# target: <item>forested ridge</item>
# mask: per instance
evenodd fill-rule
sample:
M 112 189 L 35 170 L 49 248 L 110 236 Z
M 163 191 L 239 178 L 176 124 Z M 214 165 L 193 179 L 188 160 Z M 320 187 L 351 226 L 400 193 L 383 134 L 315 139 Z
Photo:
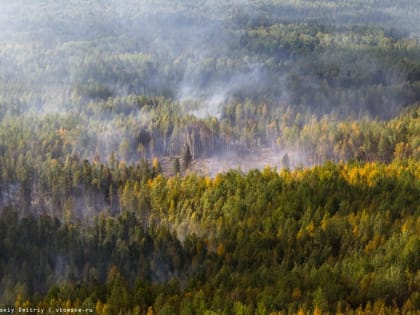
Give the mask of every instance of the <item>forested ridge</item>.
M 10 308 L 40 310 L 51 313 L 148 314 L 419 314 L 420 308 L 420 59 L 419 5 L 412 0 L 386 1 L 339 0 L 325 1 L 294 0 L 230 1 L 78 1 L 0 1 L 0 313 L 10 313 Z
M 379 313 L 416 313 L 420 305 L 418 270 L 420 250 L 418 204 L 420 167 L 418 163 L 410 160 L 390 163 L 330 163 L 310 169 L 275 171 L 271 169 L 257 170 L 245 174 L 233 170 L 212 178 L 191 174 L 185 177 L 141 176 L 136 179 L 112 178 L 111 183 L 119 193 L 120 214 L 112 216 L 109 210 L 92 217 L 89 224 L 67 212 L 75 197 L 70 197 L 63 206 L 63 219 L 59 220 L 48 214 L 30 215 L 20 218 L 17 210 L 4 208 L 0 222 L 1 244 L 2 299 L 7 303 L 21 305 L 34 303 L 40 307 L 94 307 L 98 314 L 157 312 L 164 314 L 215 313 L 264 314 L 280 312 Z M 86 199 L 92 191 L 100 192 L 92 180 L 84 190 Z

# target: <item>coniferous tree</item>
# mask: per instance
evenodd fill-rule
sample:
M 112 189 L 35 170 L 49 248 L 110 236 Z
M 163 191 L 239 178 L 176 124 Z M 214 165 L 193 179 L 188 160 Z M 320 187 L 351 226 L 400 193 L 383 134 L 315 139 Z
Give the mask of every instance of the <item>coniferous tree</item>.
M 183 166 L 184 170 L 187 170 L 190 165 L 192 161 L 192 157 L 189 145 L 187 144 L 186 144 L 184 149 L 183 156 Z
M 173 171 L 175 175 L 180 173 L 181 171 L 181 165 L 178 157 L 176 157 L 173 162 Z

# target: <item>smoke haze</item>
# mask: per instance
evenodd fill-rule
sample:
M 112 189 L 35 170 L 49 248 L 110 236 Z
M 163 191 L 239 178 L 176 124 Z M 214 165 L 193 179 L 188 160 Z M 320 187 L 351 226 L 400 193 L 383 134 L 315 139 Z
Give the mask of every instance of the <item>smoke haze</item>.
M 319 117 L 336 111 L 340 117 L 378 117 L 382 119 L 395 116 L 402 107 L 417 100 L 417 93 L 410 80 L 410 64 L 394 62 L 392 58 L 409 59 L 418 49 L 416 39 L 419 35 L 419 5 L 411 1 L 353 1 L 352 5 L 335 1 L 228 1 L 94 1 L 18 1 L 1 1 L 0 20 L 0 94 L 2 99 L 19 107 L 20 114 L 39 115 L 81 115 L 83 138 L 76 142 L 87 147 L 85 157 L 91 159 L 94 154 L 102 155 L 102 161 L 113 152 L 120 152 L 120 157 L 135 161 L 139 156 L 136 138 L 140 129 L 145 129 L 153 137 L 149 111 L 133 106 L 116 113 L 111 111 L 123 102 L 118 98 L 136 96 L 164 97 L 180 105 L 176 108 L 180 116 L 194 116 L 199 119 L 214 117 L 221 121 L 227 119 L 226 108 L 230 104 L 251 102 L 268 104 L 270 114 L 275 120 L 286 111 L 288 106 L 301 107 Z M 394 56 L 384 57 L 381 40 L 385 41 L 384 48 L 398 41 L 408 42 L 413 51 L 397 51 Z M 165 156 L 170 150 L 165 143 L 162 151 Z M 125 140 L 128 144 L 128 154 L 121 145 Z M 273 142 L 280 135 L 276 135 L 265 142 Z M 121 115 L 132 116 L 128 123 Z M 247 120 L 256 120 L 249 115 Z M 152 145 L 148 142 L 145 151 Z M 74 152 L 83 150 L 75 147 Z

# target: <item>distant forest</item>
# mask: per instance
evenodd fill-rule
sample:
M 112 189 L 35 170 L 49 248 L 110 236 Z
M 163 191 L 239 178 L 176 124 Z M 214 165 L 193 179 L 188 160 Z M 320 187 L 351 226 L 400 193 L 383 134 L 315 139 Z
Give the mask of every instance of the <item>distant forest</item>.
M 391 1 L 333 0 L 191 1 L 96 1 L 0 1 L 0 262 L 0 313 L 9 307 L 38 308 L 57 313 L 60 307 L 74 312 L 104 314 L 419 314 L 420 309 L 420 53 L 420 4 L 410 0 Z M 251 155 L 259 157 L 265 168 L 256 168 L 245 162 Z M 237 169 L 223 169 L 221 159 L 239 160 Z M 273 166 L 265 154 L 275 157 Z M 207 168 L 208 161 L 218 167 Z

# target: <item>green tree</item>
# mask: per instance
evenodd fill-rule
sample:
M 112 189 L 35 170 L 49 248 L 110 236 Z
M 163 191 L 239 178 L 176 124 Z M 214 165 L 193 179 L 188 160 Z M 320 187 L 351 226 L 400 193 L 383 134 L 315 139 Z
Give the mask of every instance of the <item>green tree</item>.
M 176 157 L 173 162 L 173 171 L 175 175 L 180 173 L 181 171 L 181 165 L 178 157 Z
M 187 170 L 190 165 L 192 161 L 192 157 L 189 145 L 187 144 L 186 144 L 184 149 L 183 156 L 183 166 L 184 170 Z

